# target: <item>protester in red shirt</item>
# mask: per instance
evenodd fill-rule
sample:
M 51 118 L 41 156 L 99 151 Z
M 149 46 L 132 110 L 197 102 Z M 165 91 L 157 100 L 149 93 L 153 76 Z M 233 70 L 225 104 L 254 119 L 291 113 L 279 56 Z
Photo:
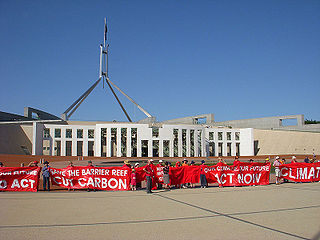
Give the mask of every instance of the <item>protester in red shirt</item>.
M 154 175 L 154 170 L 153 161 L 151 158 L 149 161 L 148 159 L 148 164 L 144 169 L 144 170 L 146 173 L 146 180 L 147 184 L 146 189 L 148 194 L 153 192 L 151 190 L 152 186 L 152 182 Z
M 183 166 L 188 166 L 188 161 L 189 160 L 185 159 L 182 161 L 182 166 L 185 167 Z M 184 183 L 183 185 L 182 183 L 182 188 L 187 188 L 189 184 L 190 187 L 191 183 Z
M 131 177 L 130 186 L 131 184 L 131 189 L 132 191 L 136 191 L 136 173 L 134 167 L 132 170 Z
M 131 165 L 129 161 L 127 160 L 125 160 L 124 163 L 125 164 L 121 167 L 127 167 L 131 169 Z
M 175 167 L 181 167 L 181 163 L 179 161 L 177 162 L 176 163 Z
M 134 166 L 134 168 L 136 171 L 136 176 L 137 174 L 137 170 L 138 170 L 140 166 L 139 162 L 136 162 Z M 139 180 L 140 181 L 135 180 L 137 181 L 136 184 L 136 189 L 141 189 L 141 181 Z
M 218 159 L 218 165 L 225 164 L 227 164 L 225 160 L 223 160 L 220 156 Z
M 67 167 L 73 168 L 74 166 L 73 162 L 71 161 L 69 161 L 69 165 Z M 76 191 L 75 190 L 74 188 L 71 188 L 69 186 L 68 191 L 70 191 L 72 189 L 72 191 Z
M 240 163 L 239 158 L 240 157 L 236 156 L 234 161 L 233 164 L 234 165 L 238 165 Z
M 88 165 L 86 166 L 90 167 L 94 167 L 91 160 L 89 160 L 88 163 Z M 90 188 L 88 188 L 87 191 L 89 192 L 93 189 Z M 94 187 L 93 191 L 95 192 L 96 191 Z
M 205 161 L 203 160 L 201 161 L 200 170 L 200 176 L 201 188 L 206 188 L 207 186 L 207 181 L 205 173 L 205 170 L 204 170 L 206 166 L 205 165 Z

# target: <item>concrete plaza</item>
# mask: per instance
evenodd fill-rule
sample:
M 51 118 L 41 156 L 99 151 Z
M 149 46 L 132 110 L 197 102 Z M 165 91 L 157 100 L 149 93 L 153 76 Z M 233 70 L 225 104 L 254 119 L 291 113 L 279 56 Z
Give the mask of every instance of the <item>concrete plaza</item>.
M 278 186 L 274 185 L 250 187 L 228 187 L 224 188 L 212 187 L 205 189 L 182 189 L 167 191 L 160 190 L 148 195 L 144 191 L 128 192 L 91 192 L 77 191 L 73 192 L 61 191 L 30 193 L 25 192 L 21 193 L 5 192 L 0 192 L 0 239 L 122 239 L 265 239 L 319 239 L 320 227 L 320 183 L 310 183 L 298 184 L 289 183 Z

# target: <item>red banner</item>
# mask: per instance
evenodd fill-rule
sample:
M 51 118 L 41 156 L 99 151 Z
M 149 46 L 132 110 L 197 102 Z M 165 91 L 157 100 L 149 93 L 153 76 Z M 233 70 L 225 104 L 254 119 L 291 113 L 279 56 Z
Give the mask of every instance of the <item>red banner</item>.
M 0 168 L 0 191 L 29 191 L 36 192 L 37 190 L 39 179 L 39 175 L 41 168 L 39 167 L 4 167 Z
M 264 185 L 268 185 L 269 183 L 270 167 L 271 163 L 243 163 L 241 162 L 237 164 L 231 166 L 221 163 L 217 163 L 219 164 L 206 168 L 205 170 L 208 183 L 217 183 L 221 186 L 241 186 Z
M 222 186 L 238 186 L 261 185 L 269 185 L 270 163 L 242 163 L 242 162 L 235 165 L 228 166 L 227 164 L 219 163 L 216 165 L 208 167 L 209 166 L 205 166 L 205 171 L 208 183 L 217 183 Z M 170 167 L 169 175 L 170 177 L 170 185 L 178 185 L 188 183 L 199 183 L 200 177 L 200 166 L 183 166 L 181 167 Z M 143 170 L 144 167 L 136 168 L 137 177 L 137 181 L 141 181 L 145 180 L 145 174 Z M 160 171 L 160 167 L 157 165 L 154 170 L 155 174 L 154 181 L 152 182 L 157 182 L 162 180 Z
M 131 169 L 126 167 L 92 167 L 86 166 L 84 167 L 69 167 L 61 169 L 51 168 L 50 169 L 51 184 L 65 188 L 76 189 L 86 189 L 109 190 L 117 191 L 120 190 L 130 190 L 130 179 Z
M 158 164 L 154 167 L 156 167 L 155 175 L 156 175 L 155 177 L 157 182 L 163 184 L 163 166 L 159 164 Z
M 280 170 L 280 177 L 295 182 L 309 182 L 320 181 L 320 162 L 316 163 L 296 163 L 284 164 L 279 166 Z

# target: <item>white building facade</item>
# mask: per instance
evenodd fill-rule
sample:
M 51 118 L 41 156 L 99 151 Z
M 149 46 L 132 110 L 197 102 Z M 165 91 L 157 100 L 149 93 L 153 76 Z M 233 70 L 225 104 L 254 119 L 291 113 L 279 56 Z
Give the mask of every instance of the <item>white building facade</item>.
M 214 127 L 207 125 L 165 124 L 155 124 L 123 123 L 114 122 L 110 123 L 80 124 L 73 123 L 68 125 L 45 123 L 33 123 L 33 145 L 32 154 L 37 155 L 68 156 L 85 156 L 108 157 L 198 157 L 223 156 L 250 156 L 254 155 L 254 150 L 253 129 L 249 128 L 239 129 Z

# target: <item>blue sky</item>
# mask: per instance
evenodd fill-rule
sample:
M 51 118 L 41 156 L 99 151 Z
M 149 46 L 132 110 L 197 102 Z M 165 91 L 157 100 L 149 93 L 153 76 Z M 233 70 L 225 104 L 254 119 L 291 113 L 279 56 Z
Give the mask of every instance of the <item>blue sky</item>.
M 97 80 L 99 63 L 99 45 L 103 40 L 103 20 L 106 15 L 108 19 L 108 35 L 110 47 L 109 62 L 109 75 L 110 79 L 160 121 L 175 118 L 206 113 L 214 113 L 216 121 L 296 114 L 305 114 L 305 118 L 320 120 L 320 1 L 291 0 L 245 1 L 237 0 L 221 1 L 38 1 L 0 0 L 0 76 L 1 80 L 0 97 L 0 111 L 22 114 L 25 106 L 37 108 L 59 116 L 74 101 Z M 125 116 L 108 88 L 101 83 L 72 116 L 72 120 L 108 120 L 126 121 Z M 145 117 L 141 112 L 119 93 L 120 98 L 132 118 L 136 121 Z

